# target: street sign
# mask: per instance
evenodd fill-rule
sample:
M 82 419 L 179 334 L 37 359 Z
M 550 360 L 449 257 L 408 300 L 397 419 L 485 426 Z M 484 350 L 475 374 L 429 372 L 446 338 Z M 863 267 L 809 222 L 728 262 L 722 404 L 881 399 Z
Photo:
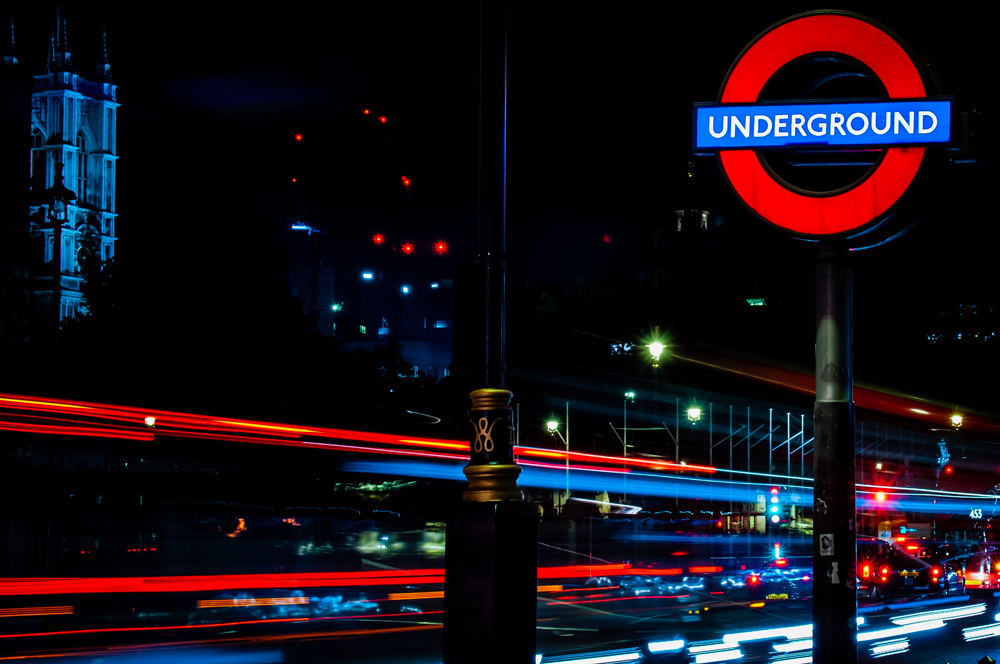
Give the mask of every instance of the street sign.
M 818 239 L 840 236 L 852 238 L 871 231 L 889 217 L 907 192 L 920 191 L 917 175 L 928 169 L 928 146 L 943 146 L 953 141 L 952 100 L 932 96 L 938 91 L 922 63 L 897 36 L 868 18 L 846 12 L 824 11 L 794 16 L 768 29 L 747 46 L 732 65 L 715 104 L 697 104 L 694 110 L 694 153 L 716 153 L 723 174 L 739 198 L 758 216 L 795 236 Z M 806 99 L 767 104 L 764 93 L 780 72 L 807 61 L 824 59 L 859 66 L 884 91 L 885 99 L 858 101 Z M 863 148 L 876 149 L 869 171 L 849 186 L 811 192 L 790 184 L 767 165 L 764 150 L 854 150 Z

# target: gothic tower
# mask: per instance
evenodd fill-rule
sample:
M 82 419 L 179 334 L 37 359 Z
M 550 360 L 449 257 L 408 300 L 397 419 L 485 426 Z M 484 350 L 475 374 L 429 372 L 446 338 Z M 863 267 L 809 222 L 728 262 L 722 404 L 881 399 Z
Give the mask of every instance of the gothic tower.
M 29 295 L 34 318 L 43 329 L 65 319 L 87 310 L 81 287 L 89 272 L 99 269 L 115 256 L 116 218 L 115 198 L 117 87 L 111 76 L 103 35 L 98 63 L 92 73 L 83 75 L 74 68 L 67 39 L 65 14 L 59 9 L 55 32 L 50 39 L 49 54 L 44 71 L 33 75 L 30 126 L 31 138 L 29 228 L 31 243 Z M 50 197 L 61 183 L 75 195 L 64 210 L 56 210 Z

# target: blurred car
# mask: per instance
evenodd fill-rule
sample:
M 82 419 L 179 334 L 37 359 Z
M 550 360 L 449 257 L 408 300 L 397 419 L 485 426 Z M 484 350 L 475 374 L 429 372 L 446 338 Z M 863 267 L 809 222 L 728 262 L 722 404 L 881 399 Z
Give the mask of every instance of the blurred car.
M 967 561 L 960 556 L 965 548 L 961 543 L 948 541 L 920 540 L 911 540 L 901 541 L 897 540 L 896 544 L 909 554 L 922 560 L 941 570 L 941 578 L 945 591 L 950 593 L 965 592 L 964 571 Z
M 858 540 L 858 592 L 873 598 L 896 595 L 958 591 L 964 587 L 958 580 L 956 572 L 944 564 L 931 564 L 912 555 L 897 543 L 878 540 Z M 953 580 L 949 584 L 949 575 Z
M 991 549 L 966 556 L 965 575 L 965 588 L 970 592 L 976 592 L 984 590 L 992 591 L 1000 588 L 1000 551 Z
M 797 569 L 793 570 L 778 568 L 764 568 L 766 569 L 752 571 L 747 574 L 745 582 L 751 600 L 768 599 L 796 599 L 809 592 L 803 592 L 805 587 L 811 583 L 811 572 Z

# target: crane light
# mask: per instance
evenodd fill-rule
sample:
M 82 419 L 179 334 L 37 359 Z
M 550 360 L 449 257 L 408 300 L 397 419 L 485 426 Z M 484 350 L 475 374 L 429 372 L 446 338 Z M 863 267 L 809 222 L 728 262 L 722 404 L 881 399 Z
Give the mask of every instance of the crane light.
M 447 241 L 439 240 L 434 244 L 434 249 L 435 253 L 439 255 L 443 255 L 447 253 L 448 249 Z
M 378 120 L 379 120 L 380 123 L 384 124 L 388 121 L 387 120 L 386 116 L 379 116 Z
M 407 187 L 411 184 L 411 180 L 407 177 L 406 176 L 402 176 L 401 178 L 403 185 Z
M 409 243 L 403 244 L 401 249 L 404 254 L 411 254 L 414 252 L 414 248 L 413 244 Z
M 373 236 L 373 243 L 376 245 L 381 245 L 384 243 L 385 239 L 383 234 L 379 233 L 378 233 Z

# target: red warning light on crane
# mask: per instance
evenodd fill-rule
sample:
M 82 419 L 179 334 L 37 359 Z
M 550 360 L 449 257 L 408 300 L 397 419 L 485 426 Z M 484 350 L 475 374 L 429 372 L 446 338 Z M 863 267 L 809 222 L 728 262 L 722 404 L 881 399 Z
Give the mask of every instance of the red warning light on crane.
M 369 115 L 370 111 L 370 110 L 366 108 L 366 109 L 363 110 L 363 114 L 365 115 Z
M 294 136 L 295 140 L 297 141 L 301 141 L 304 139 L 303 138 L 302 134 L 298 133 L 297 132 Z
M 387 121 L 387 117 L 385 116 L 379 116 L 378 120 L 379 120 L 380 123 L 385 124 Z
M 373 243 L 376 245 L 381 245 L 384 243 L 385 239 L 383 234 L 379 233 L 378 233 L 373 236 Z
M 401 249 L 404 254 L 412 254 L 414 251 L 414 247 L 412 243 L 403 244 Z
M 402 183 L 405 187 L 409 187 L 411 183 L 411 181 L 408 177 L 404 176 L 401 177 Z
M 448 249 L 448 246 L 446 242 L 439 239 L 434 245 L 434 252 L 439 255 L 443 255 L 447 253 Z

